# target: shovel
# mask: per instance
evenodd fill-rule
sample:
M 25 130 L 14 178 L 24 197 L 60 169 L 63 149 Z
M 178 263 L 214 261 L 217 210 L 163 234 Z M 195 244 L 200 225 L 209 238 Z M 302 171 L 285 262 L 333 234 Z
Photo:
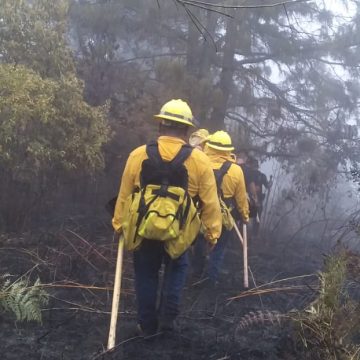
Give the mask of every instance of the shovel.
M 124 240 L 123 235 L 120 235 L 119 242 L 117 258 L 115 274 L 115 279 L 114 286 L 112 303 L 111 318 L 107 350 L 111 350 L 115 347 L 116 333 L 116 329 L 118 316 L 118 312 L 120 300 L 121 288 L 122 267 L 123 257 L 123 250 Z

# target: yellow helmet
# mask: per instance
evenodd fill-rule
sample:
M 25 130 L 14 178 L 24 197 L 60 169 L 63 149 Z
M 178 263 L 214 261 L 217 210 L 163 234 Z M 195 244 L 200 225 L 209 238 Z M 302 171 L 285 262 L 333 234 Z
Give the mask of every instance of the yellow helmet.
M 230 135 L 227 132 L 223 131 L 218 131 L 209 136 L 207 142 L 207 146 L 214 149 L 222 151 L 233 151 L 234 149 Z
M 188 104 L 184 101 L 180 99 L 173 99 L 163 105 L 161 109 L 159 114 L 155 115 L 155 118 L 163 119 L 172 121 L 191 126 L 195 126 L 194 124 L 194 120 L 191 109 Z
M 208 130 L 204 129 L 198 129 L 198 130 L 194 132 L 190 135 L 189 142 L 190 145 L 195 147 L 200 145 L 207 141 L 209 134 Z

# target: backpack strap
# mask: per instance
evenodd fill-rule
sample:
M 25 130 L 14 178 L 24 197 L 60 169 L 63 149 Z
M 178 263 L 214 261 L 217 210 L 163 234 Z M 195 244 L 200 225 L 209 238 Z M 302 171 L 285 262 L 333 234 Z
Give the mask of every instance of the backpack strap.
M 190 155 L 193 149 L 189 144 L 184 144 L 181 148 L 177 154 L 170 162 L 173 167 L 181 166 L 184 162 Z M 157 163 L 162 162 L 164 162 L 160 154 L 158 144 L 157 142 L 150 142 L 146 147 L 146 151 L 148 158 L 152 161 Z
M 193 147 L 188 144 L 184 144 L 176 155 L 171 162 L 171 164 L 173 167 L 177 167 L 183 164 L 185 161 L 190 155 L 192 153 Z
M 158 197 L 169 197 L 178 202 L 179 198 L 180 197 L 168 191 L 168 186 L 164 183 L 159 189 L 151 191 L 155 196 L 151 202 L 146 205 L 144 200 L 145 186 L 141 191 L 141 197 L 140 197 L 138 213 L 139 213 L 136 225 L 136 229 L 135 233 L 136 234 L 140 225 L 142 219 L 148 210 L 152 203 Z M 168 162 L 172 168 L 176 168 L 183 165 L 184 161 L 189 157 L 193 149 L 189 144 L 183 144 L 176 156 L 169 162 Z M 150 142 L 146 147 L 146 152 L 148 157 L 150 161 L 157 165 L 167 162 L 162 159 L 159 151 L 159 147 L 157 142 Z M 190 196 L 186 192 L 186 197 L 187 203 L 184 212 L 181 217 L 180 222 L 180 227 L 182 227 L 184 222 L 186 219 L 190 210 L 191 200 Z M 136 238 L 135 234 L 134 242 Z
M 220 169 L 215 172 L 216 183 L 217 185 L 218 191 L 222 192 L 221 191 L 221 186 L 225 175 L 228 171 L 233 163 L 230 161 L 225 161 L 222 165 Z
M 153 162 L 158 163 L 163 161 L 160 154 L 157 141 L 155 141 L 146 145 L 146 152 L 149 159 Z

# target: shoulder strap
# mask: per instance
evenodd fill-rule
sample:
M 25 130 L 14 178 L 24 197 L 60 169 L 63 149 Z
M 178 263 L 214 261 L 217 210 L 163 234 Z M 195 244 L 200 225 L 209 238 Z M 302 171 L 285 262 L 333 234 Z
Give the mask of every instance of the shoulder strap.
M 150 160 L 151 161 L 157 163 L 162 162 L 162 159 L 160 153 L 159 154 L 158 143 L 156 141 L 149 143 L 146 147 L 146 151 L 147 155 Z
M 220 191 L 223 179 L 223 178 L 230 168 L 233 163 L 230 161 L 225 161 L 219 170 L 215 172 L 216 181 L 218 189 Z
M 177 155 L 169 162 L 175 167 L 182 165 L 185 160 L 189 157 L 193 149 L 194 148 L 187 144 L 183 144 Z M 146 151 L 149 159 L 154 162 L 156 163 L 163 162 L 163 160 L 160 154 L 157 142 L 150 142 L 146 147 Z
M 182 165 L 184 162 L 190 155 L 192 153 L 193 147 L 187 144 L 184 144 L 176 155 L 171 162 L 172 166 L 175 167 Z

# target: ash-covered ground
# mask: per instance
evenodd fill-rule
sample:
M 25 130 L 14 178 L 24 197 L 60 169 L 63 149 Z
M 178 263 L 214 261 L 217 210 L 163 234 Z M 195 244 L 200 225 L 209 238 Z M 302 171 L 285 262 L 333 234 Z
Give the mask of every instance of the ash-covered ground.
M 43 324 L 29 323 L 17 323 L 11 315 L 4 315 L 0 318 L 1 324 L 0 330 L 1 334 L 0 351 L 2 360 L 109 359 L 155 359 L 159 360 L 194 359 L 259 359 L 274 360 L 297 359 L 293 338 L 296 331 L 284 320 L 277 322 L 276 316 L 307 307 L 315 293 L 311 287 L 316 281 L 316 277 L 289 278 L 316 273 L 322 266 L 321 249 L 308 245 L 304 247 L 306 240 L 289 243 L 284 239 L 269 239 L 249 240 L 250 284 L 252 288 L 272 283 L 259 289 L 265 290 L 262 294 L 245 292 L 243 282 L 242 247 L 235 237 L 227 251 L 220 282 L 215 288 L 197 283 L 189 268 L 188 280 L 183 294 L 182 313 L 178 320 L 178 330 L 171 334 L 159 334 L 149 339 L 144 339 L 136 336 L 136 313 L 131 254 L 126 254 L 124 264 L 121 305 L 116 343 L 118 347 L 111 353 L 105 353 L 110 319 L 111 299 L 115 265 L 116 249 L 110 229 L 102 224 L 94 225 L 92 230 L 70 224 L 58 230 L 26 234 L 22 238 L 9 236 L 1 238 L 0 257 L 0 272 L 19 276 L 31 270 L 31 278 L 40 277 L 50 295 L 50 301 L 43 313 Z M 267 320 L 269 312 L 274 315 L 271 321 Z M 250 314 L 252 320 L 248 321 L 243 317 Z M 230 300 L 239 295 L 243 297 Z M 275 282 L 282 279 L 290 280 Z

